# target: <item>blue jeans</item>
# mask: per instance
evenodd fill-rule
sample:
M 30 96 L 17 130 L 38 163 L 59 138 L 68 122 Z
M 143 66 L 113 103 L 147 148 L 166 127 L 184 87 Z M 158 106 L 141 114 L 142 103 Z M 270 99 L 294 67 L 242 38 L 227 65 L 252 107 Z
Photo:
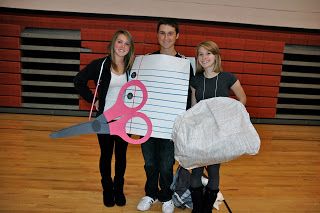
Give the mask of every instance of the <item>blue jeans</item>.
M 159 199 L 159 201 L 163 202 L 171 200 L 173 192 L 170 188 L 173 180 L 173 166 L 175 161 L 174 158 L 174 145 L 172 141 L 168 139 L 150 138 L 149 140 L 141 145 L 143 155 L 145 163 L 144 168 L 146 173 L 147 181 L 146 179 L 145 190 L 146 196 L 152 197 L 154 199 Z M 158 187 L 159 182 L 160 191 Z

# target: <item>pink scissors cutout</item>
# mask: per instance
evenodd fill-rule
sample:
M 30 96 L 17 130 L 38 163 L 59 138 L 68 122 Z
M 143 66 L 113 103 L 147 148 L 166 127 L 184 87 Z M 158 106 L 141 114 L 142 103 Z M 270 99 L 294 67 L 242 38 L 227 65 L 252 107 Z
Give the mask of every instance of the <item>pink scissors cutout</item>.
M 55 138 L 59 138 L 77 135 L 84 134 L 95 133 L 100 134 L 104 134 L 117 135 L 129 143 L 136 144 L 140 144 L 146 142 L 150 138 L 152 131 L 152 124 L 150 120 L 144 113 L 138 112 L 145 104 L 148 98 L 148 94 L 146 88 L 142 82 L 138 80 L 131 80 L 124 85 L 120 90 L 118 97 L 114 105 L 109 109 L 105 111 L 99 116 L 95 120 L 68 127 L 58 131 L 51 134 L 50 133 L 50 137 Z M 134 118 L 141 118 L 146 124 L 146 134 L 142 138 L 138 139 L 134 139 L 128 136 L 126 131 L 126 127 L 129 121 Z M 139 87 L 142 93 L 143 97 L 141 102 L 138 106 L 134 107 L 128 107 L 125 103 L 123 98 L 126 91 L 130 86 L 138 87 Z M 129 99 L 135 98 L 131 92 L 127 94 L 127 98 Z M 132 106 L 134 103 L 132 101 Z

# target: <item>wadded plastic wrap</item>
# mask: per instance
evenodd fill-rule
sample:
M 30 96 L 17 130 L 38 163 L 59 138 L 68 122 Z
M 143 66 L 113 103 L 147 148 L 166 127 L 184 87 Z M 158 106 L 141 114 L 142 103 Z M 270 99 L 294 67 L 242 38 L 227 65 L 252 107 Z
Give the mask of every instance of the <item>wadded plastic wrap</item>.
M 175 159 L 179 162 L 181 166 L 187 169 L 230 161 L 244 154 L 254 155 L 258 153 L 260 146 L 260 140 L 259 136 L 251 122 L 249 115 L 244 105 L 240 102 L 232 98 L 224 97 L 217 97 L 200 101 L 190 109 L 176 118 L 173 128 L 172 137 L 175 148 Z

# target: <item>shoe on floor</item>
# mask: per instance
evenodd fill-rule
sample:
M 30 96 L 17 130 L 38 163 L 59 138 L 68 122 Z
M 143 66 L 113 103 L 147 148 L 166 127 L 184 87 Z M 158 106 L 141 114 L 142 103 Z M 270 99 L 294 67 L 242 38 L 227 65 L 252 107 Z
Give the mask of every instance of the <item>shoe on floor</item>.
M 148 196 L 146 196 L 142 198 L 137 206 L 137 209 L 140 211 L 146 211 L 150 209 L 153 204 L 157 202 L 157 199 L 154 200 L 154 199 Z
M 174 208 L 175 208 L 174 204 L 172 200 L 168 200 L 170 201 L 163 202 L 162 207 L 162 212 L 165 213 L 172 213 L 174 212 Z
M 103 202 L 106 207 L 113 207 L 115 205 L 114 196 L 113 192 L 112 191 L 108 192 L 110 191 L 106 192 L 108 191 L 103 191 Z
M 114 194 L 115 198 L 114 197 L 115 201 L 115 204 L 118 206 L 125 206 L 126 204 L 126 198 L 123 192 L 115 192 L 115 196 Z

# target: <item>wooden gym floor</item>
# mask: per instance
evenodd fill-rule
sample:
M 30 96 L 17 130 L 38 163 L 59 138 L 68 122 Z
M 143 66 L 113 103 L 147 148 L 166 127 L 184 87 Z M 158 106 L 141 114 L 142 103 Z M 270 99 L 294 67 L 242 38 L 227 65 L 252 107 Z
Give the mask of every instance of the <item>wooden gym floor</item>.
M 0 119 L 0 212 L 130 212 L 137 212 L 136 207 L 139 200 L 144 194 L 145 175 L 143 167 L 144 163 L 139 145 L 133 145 L 129 144 L 127 156 L 127 167 L 125 179 L 125 192 L 127 199 L 127 206 L 107 208 L 103 205 L 98 165 L 99 157 L 99 146 L 95 135 L 86 135 L 60 139 L 50 139 L 48 135 L 53 131 L 88 120 L 82 117 L 39 115 L 9 114 L 1 113 Z M 265 124 L 256 124 L 255 126 L 262 140 L 260 152 L 257 156 L 243 156 L 221 166 L 221 191 L 233 212 L 248 212 L 252 213 L 269 212 L 283 213 L 288 212 L 320 212 L 320 126 L 269 125 Z M 161 212 L 161 206 L 158 202 L 147 212 Z M 220 207 L 220 212 L 228 212 L 223 203 Z M 176 209 L 175 212 L 188 213 L 192 211 Z

